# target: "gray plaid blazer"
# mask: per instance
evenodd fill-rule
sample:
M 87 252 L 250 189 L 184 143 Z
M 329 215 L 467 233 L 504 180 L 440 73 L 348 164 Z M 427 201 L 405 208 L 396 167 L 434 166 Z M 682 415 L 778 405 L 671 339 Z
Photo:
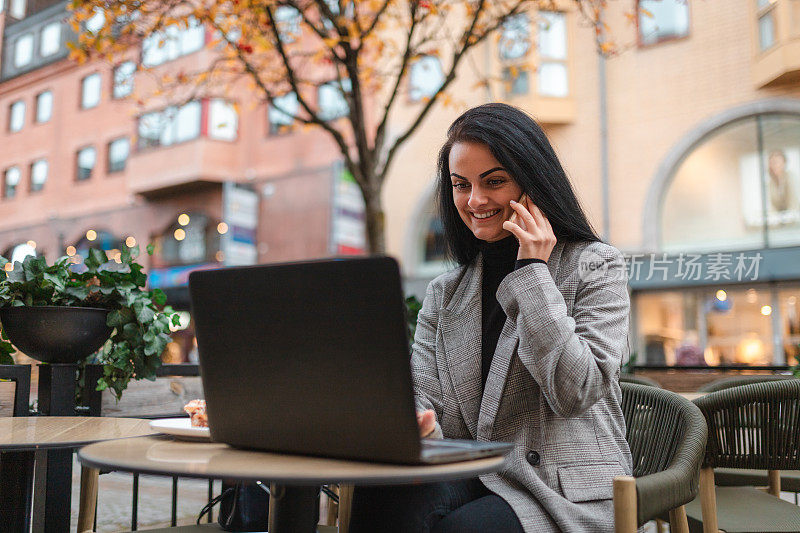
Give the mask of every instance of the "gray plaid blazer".
M 417 407 L 436 410 L 437 434 L 452 438 L 511 442 L 515 445 L 502 471 L 480 477 L 485 486 L 511 504 L 526 532 L 595 532 L 613 531 L 612 477 L 632 474 L 631 454 L 625 438 L 625 424 L 620 405 L 619 367 L 627 347 L 629 300 L 624 261 L 619 250 L 603 243 L 557 243 L 547 264 L 531 264 L 509 274 L 500 284 L 496 295 L 507 316 L 483 392 L 481 368 L 481 302 L 482 258 L 437 277 L 430 284 L 418 318 L 412 360 Z

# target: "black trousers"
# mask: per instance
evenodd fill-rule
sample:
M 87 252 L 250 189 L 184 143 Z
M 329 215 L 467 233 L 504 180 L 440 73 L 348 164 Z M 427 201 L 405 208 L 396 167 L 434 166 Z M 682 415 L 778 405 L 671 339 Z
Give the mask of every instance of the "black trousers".
M 489 531 L 496 533 L 522 533 L 523 529 L 515 513 L 505 500 L 489 491 L 478 479 L 474 479 L 427 484 L 374 487 L 356 487 L 354 491 L 350 529 L 350 533 L 373 533 L 377 531 L 396 533 L 484 533 Z

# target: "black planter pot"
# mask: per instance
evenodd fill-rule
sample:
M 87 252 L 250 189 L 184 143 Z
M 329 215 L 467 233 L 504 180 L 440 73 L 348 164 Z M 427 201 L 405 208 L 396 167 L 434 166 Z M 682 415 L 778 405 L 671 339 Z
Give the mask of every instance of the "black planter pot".
M 27 356 L 42 362 L 53 363 L 75 363 L 87 357 L 99 349 L 110 336 L 112 329 L 105 324 L 109 309 L 76 307 L 40 306 L 38 307 L 13 307 L 0 309 L 0 321 L 12 344 Z

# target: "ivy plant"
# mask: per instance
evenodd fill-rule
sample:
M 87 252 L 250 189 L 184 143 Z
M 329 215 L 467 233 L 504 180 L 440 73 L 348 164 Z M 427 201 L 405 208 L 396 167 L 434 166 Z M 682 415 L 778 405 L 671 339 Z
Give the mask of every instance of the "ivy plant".
M 170 340 L 170 324 L 179 325 L 179 317 L 166 305 L 166 295 L 159 289 L 145 290 L 146 275 L 136 260 L 140 249 L 123 247 L 118 261 L 111 260 L 103 250 L 91 249 L 83 263 L 74 263 L 70 257 L 61 257 L 49 266 L 44 257 L 27 256 L 22 262 L 15 262 L 12 269 L 6 270 L 7 259 L 0 256 L 0 307 L 31 306 L 97 307 L 109 309 L 107 325 L 113 329 L 111 336 L 96 355 L 97 362 L 103 364 L 103 374 L 98 383 L 98 390 L 110 389 L 118 400 L 131 379 L 155 380 L 157 368 L 161 365 L 161 354 Z M 15 350 L 0 327 L 0 363 L 9 361 Z

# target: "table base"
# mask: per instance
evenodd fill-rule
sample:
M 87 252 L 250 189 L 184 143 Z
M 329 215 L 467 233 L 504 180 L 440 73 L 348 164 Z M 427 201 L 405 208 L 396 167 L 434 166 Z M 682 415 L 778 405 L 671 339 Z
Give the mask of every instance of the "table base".
M 317 531 L 317 524 L 319 520 L 319 486 L 290 486 L 272 483 L 270 487 L 269 520 L 269 533 L 313 533 Z
M 30 527 L 30 516 L 32 501 L 33 473 L 34 461 L 34 452 L 23 451 L 25 452 L 3 452 L 0 456 L 0 517 L 0 532 L 13 532 L 28 531 Z

